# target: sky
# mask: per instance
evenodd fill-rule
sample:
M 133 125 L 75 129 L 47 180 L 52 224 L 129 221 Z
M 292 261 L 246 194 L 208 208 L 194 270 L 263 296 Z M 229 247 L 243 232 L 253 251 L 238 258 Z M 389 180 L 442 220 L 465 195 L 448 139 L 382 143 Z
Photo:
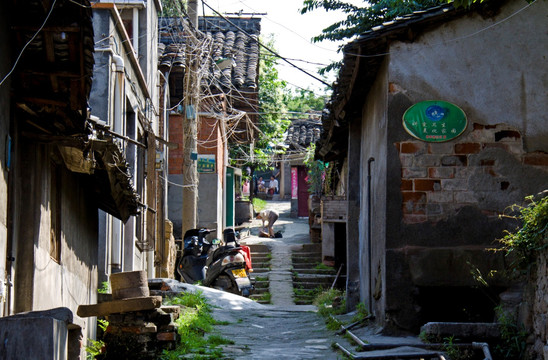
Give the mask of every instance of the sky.
M 292 63 L 314 75 L 321 78 L 317 73 L 318 69 L 335 61 L 339 61 L 342 57 L 336 50 L 339 44 L 331 41 L 325 41 L 318 43 L 312 43 L 311 38 L 320 34 L 322 29 L 345 17 L 342 13 L 327 12 L 322 9 L 317 9 L 302 16 L 299 11 L 302 7 L 302 0 L 206 0 L 207 4 L 222 14 L 239 12 L 241 10 L 245 13 L 264 13 L 268 15 L 256 15 L 262 18 L 261 25 L 261 35 L 274 34 L 275 44 L 275 50 L 282 56 L 289 59 Z M 325 85 L 281 60 L 278 65 L 279 77 L 291 86 L 314 90 L 320 92 L 325 89 Z M 336 79 L 335 74 L 331 74 L 326 82 L 331 83 Z M 350 1 L 356 4 L 364 4 L 361 0 Z M 206 11 L 206 15 L 213 15 L 211 11 Z

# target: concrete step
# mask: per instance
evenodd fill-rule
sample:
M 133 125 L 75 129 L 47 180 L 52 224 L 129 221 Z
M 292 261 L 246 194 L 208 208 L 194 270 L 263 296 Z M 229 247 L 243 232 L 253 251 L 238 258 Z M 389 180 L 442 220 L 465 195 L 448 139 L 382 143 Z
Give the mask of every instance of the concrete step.
M 309 243 L 305 244 L 302 244 L 299 248 L 292 250 L 295 252 L 320 252 L 321 254 L 322 248 L 322 244 L 320 243 Z
M 267 273 L 271 271 L 271 269 L 269 268 L 256 268 L 254 265 L 253 270 L 253 274 L 262 273 L 260 274 L 264 273 Z
M 293 268 L 293 272 L 296 273 L 306 276 L 307 275 L 329 275 L 336 276 L 336 272 L 333 270 L 324 269 L 306 268 L 301 269 Z
M 297 263 L 313 263 L 316 265 L 320 263 L 321 263 L 321 257 L 297 257 L 293 255 L 292 257 L 292 261 L 294 264 Z
M 296 283 L 307 282 L 311 282 L 325 284 L 332 284 L 335 279 L 335 276 L 327 275 L 306 275 L 304 276 L 293 276 L 293 282 Z
M 255 288 L 258 289 L 263 288 L 267 288 L 268 290 L 269 285 L 269 281 L 255 281 L 254 284 Z
M 316 289 L 320 289 L 325 290 L 330 288 L 331 284 L 326 283 L 310 282 L 294 282 L 293 285 L 294 288 L 305 289 L 313 290 Z
M 250 249 L 251 253 L 269 253 L 271 252 L 270 248 L 266 245 L 258 244 L 250 244 L 248 245 L 247 245 Z M 245 244 L 242 242 L 243 245 L 245 245 L 247 244 Z

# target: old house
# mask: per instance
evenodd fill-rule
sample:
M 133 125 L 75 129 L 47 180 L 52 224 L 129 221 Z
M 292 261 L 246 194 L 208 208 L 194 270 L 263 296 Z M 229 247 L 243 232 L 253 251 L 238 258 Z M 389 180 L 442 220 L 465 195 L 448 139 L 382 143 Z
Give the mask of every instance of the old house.
M 168 105 L 170 142 L 177 145 L 169 152 L 169 219 L 173 222 L 175 237 L 182 237 L 183 189 L 185 174 L 183 170 L 185 162 L 196 161 L 198 170 L 198 191 L 197 226 L 217 229 L 217 236 L 221 236 L 223 227 L 234 226 L 234 203 L 238 187 L 235 179 L 242 170 L 228 166 L 228 144 L 240 142 L 247 143 L 252 140 L 258 113 L 258 83 L 260 18 L 199 17 L 196 31 L 192 29 L 187 18 L 160 18 L 160 40 L 164 48 L 159 60 L 160 68 L 168 85 L 169 101 Z M 195 156 L 185 156 L 183 138 L 190 130 L 187 125 L 189 116 L 197 121 L 196 137 L 197 143 Z M 198 108 L 185 102 L 193 91 L 197 91 Z M 195 89 L 188 83 L 194 73 Z M 192 47 L 188 47 L 189 38 L 194 42 Z M 195 69 L 189 69 L 192 63 L 197 64 Z
M 543 30 L 548 12 L 548 3 L 512 0 L 470 9 L 454 9 L 451 4 L 414 13 L 373 28 L 345 46 L 344 61 L 330 105 L 330 116 L 324 118 L 324 134 L 317 148 L 317 156 L 327 161 L 336 159 L 344 163 L 347 170 L 342 178 L 348 202 L 346 228 L 347 300 L 351 307 L 359 301 L 366 304 L 380 325 L 394 329 L 417 331 L 427 321 L 492 321 L 499 294 L 508 287 L 508 281 L 500 277 L 488 278 L 489 271 L 504 269 L 503 257 L 485 250 L 494 246 L 505 230 L 516 225 L 499 217 L 509 205 L 522 202 L 525 196 L 544 190 L 548 182 L 548 130 L 546 126 L 546 55 L 548 51 L 548 34 Z M 471 272 L 479 270 L 488 281 L 489 287 L 480 289 Z
M 307 171 L 304 162 L 309 145 L 319 140 L 321 132 L 321 114 L 311 112 L 308 116 L 297 119 L 293 119 L 287 130 L 285 139 L 286 151 L 281 160 L 280 173 L 279 188 L 280 197 L 286 199 L 291 199 L 291 215 L 294 216 L 304 217 L 308 216 L 308 197 L 309 199 L 308 185 L 306 181 Z
M 98 264 L 100 284 L 108 280 L 110 274 L 123 271 L 147 270 L 149 277 L 155 277 L 155 260 L 157 264 L 165 262 L 162 245 L 156 249 L 156 237 L 163 244 L 164 237 L 163 233 L 165 214 L 165 183 L 160 177 L 162 169 L 161 156 L 156 156 L 165 152 L 165 140 L 167 131 L 160 122 L 159 101 L 157 61 L 157 35 L 159 1 L 101 1 L 93 4 L 93 16 L 95 63 L 89 103 L 92 117 L 96 120 L 95 131 L 103 136 L 109 147 L 118 149 L 111 156 L 117 163 L 108 173 L 109 179 L 116 179 L 112 189 L 113 201 L 127 207 L 126 200 L 116 192 L 133 193 L 134 197 L 132 211 L 116 213 L 104 208 L 99 212 L 99 253 Z M 159 258 L 155 259 L 155 249 Z
M 137 212 L 137 201 L 124 168 L 120 167 L 117 173 L 110 171 L 119 165 L 118 147 L 97 131 L 98 122 L 90 116 L 88 104 L 94 61 L 94 46 L 91 3 L 87 0 L 75 1 L 58 0 L 51 2 L 29 2 L 11 1 L 0 4 L 2 51 L 0 87 L 2 156 L 1 206 L 0 266 L 3 276 L 1 283 L 2 335 L 2 358 L 73 358 L 79 355 L 82 338 L 94 337 L 95 326 L 93 321 L 78 319 L 73 315 L 79 305 L 93 303 L 97 301 L 99 223 L 97 213 L 101 209 L 121 218 Z M 20 333 L 40 332 L 41 337 L 20 338 Z

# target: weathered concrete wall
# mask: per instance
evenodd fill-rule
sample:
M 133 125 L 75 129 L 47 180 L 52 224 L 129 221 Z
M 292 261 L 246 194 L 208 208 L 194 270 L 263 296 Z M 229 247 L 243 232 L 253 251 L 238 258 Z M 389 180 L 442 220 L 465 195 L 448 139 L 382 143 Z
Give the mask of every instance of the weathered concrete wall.
M 360 246 L 359 250 L 360 262 L 360 277 L 361 281 L 360 288 L 361 300 L 367 304 L 371 303 L 374 314 L 384 314 L 385 300 L 382 295 L 387 284 L 384 278 L 386 275 L 384 254 L 385 250 L 387 219 L 386 215 L 388 182 L 387 171 L 388 162 L 387 145 L 388 125 L 386 112 L 388 97 L 386 65 L 383 65 L 378 73 L 378 77 L 371 90 L 370 95 L 364 105 L 362 113 L 363 122 L 361 129 L 360 206 L 359 229 Z M 371 173 L 370 195 L 368 189 L 368 162 L 371 157 L 375 160 L 370 163 Z M 371 203 L 370 215 L 372 223 L 368 226 L 368 202 Z M 371 240 L 371 249 L 367 248 L 369 239 Z M 369 250 L 371 254 L 371 261 L 369 261 Z M 367 234 L 370 228 L 372 234 Z M 381 322 L 384 317 L 380 317 Z
M 0 192 L 1 196 L 0 205 L 0 275 L 0 282 L 5 281 L 4 274 L 6 274 L 6 260 L 7 256 L 6 252 L 7 240 L 8 212 L 8 167 L 7 160 L 8 156 L 7 147 L 10 119 L 10 87 L 11 82 L 9 78 L 0 86 Z M 9 61 L 11 58 L 9 35 L 9 22 L 7 18 L 8 14 L 6 2 L 1 2 L 0 7 L 0 53 L 5 55 L 0 60 L 0 74 L 8 74 L 11 65 Z M 0 312 L 0 317 L 4 312 L 4 303 L 6 299 L 5 287 L 0 283 Z
M 548 179 L 548 155 L 542 152 L 548 150 L 548 131 L 544 125 L 545 92 L 548 82 L 543 65 L 548 48 L 548 36 L 530 23 L 543 24 L 548 13 L 548 3 L 536 3 L 513 17 L 508 17 L 528 3 L 515 1 L 504 7 L 499 15 L 487 20 L 475 14 L 452 22 L 420 36 L 414 43 L 395 43 L 390 46 L 389 62 L 378 71 L 376 82 L 364 102 L 361 150 L 360 250 L 361 300 L 367 302 L 372 295 L 377 319 L 381 324 L 415 330 L 427 319 L 424 300 L 427 290 L 439 289 L 439 296 L 449 298 L 457 289 L 469 290 L 477 285 L 470 273 L 471 266 L 478 267 L 485 275 L 491 269 L 501 269 L 504 265 L 501 258 L 485 251 L 502 232 L 514 224 L 498 218 L 508 205 L 521 202 L 525 196 L 543 190 Z M 402 125 L 402 116 L 406 109 L 417 102 L 434 99 L 450 101 L 462 108 L 468 116 L 469 127 L 461 137 L 445 143 L 423 143 L 406 133 Z M 371 228 L 373 258 L 370 265 L 367 260 L 367 162 L 370 157 L 376 158 L 372 165 L 372 215 Z M 502 288 L 508 284 L 495 277 L 490 284 Z M 373 283 L 369 295 L 368 280 Z
M 199 176 L 199 182 L 198 191 L 199 195 L 198 208 L 198 227 L 207 227 L 213 229 L 217 229 L 217 237 L 221 237 L 223 224 L 222 195 L 221 180 L 218 174 L 214 173 L 201 173 Z
M 434 30 L 422 35 L 413 43 L 395 43 L 390 46 L 390 82 L 397 84 L 413 102 L 436 99 L 452 102 L 462 108 L 471 122 L 486 125 L 503 123 L 518 130 L 522 134 L 526 151 L 531 152 L 539 150 L 548 151 L 545 123 L 538 120 L 546 117 L 546 89 L 548 85 L 545 66 L 548 43 L 548 34 L 532 24 L 545 24 L 548 8 L 548 3 L 543 1 L 527 6 L 527 1 L 508 1 L 496 16 L 484 20 L 478 13 L 445 24 Z M 526 9 L 517 13 L 522 8 Z
M 65 306 L 75 313 L 79 305 L 97 302 L 97 232 L 98 226 L 97 207 L 90 178 L 69 172 L 60 161 L 60 156 L 56 155 L 56 145 L 38 145 L 20 139 L 19 145 L 16 150 L 19 155 L 16 166 L 21 169 L 20 176 L 16 182 L 18 198 L 14 200 L 20 204 L 19 215 L 14 220 L 14 233 L 15 265 L 14 288 L 14 312 L 42 310 Z M 59 203 L 58 219 L 60 220 L 57 231 L 60 232 L 60 257 L 51 256 L 52 230 L 53 193 Z M 85 321 L 84 326 L 88 337 L 93 337 L 96 330 Z M 52 167 L 54 163 L 58 164 L 57 183 L 52 183 Z M 50 191 L 55 188 L 55 192 Z

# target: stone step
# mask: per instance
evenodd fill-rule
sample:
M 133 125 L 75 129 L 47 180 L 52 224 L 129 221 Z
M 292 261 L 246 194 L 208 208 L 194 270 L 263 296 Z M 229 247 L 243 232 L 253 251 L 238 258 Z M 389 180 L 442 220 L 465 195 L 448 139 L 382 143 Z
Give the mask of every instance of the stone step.
M 292 257 L 320 257 L 322 256 L 322 252 L 321 251 L 319 252 L 293 252 L 291 253 Z
M 269 292 L 269 287 L 261 288 L 257 288 L 257 287 L 253 290 L 253 294 L 256 295 L 261 295 L 265 293 Z
M 294 288 L 305 289 L 307 289 L 312 290 L 321 288 L 323 290 L 329 289 L 331 286 L 331 284 L 324 283 L 310 282 L 299 282 L 295 283 L 294 281 L 293 286 Z
M 300 245 L 300 248 L 292 250 L 295 252 L 302 252 L 300 251 L 307 252 L 320 252 L 321 254 L 322 248 L 322 244 L 320 243 L 308 243 Z
M 336 275 L 336 271 L 335 270 L 325 269 L 305 268 L 298 268 L 294 267 L 292 272 L 295 272 L 299 274 L 303 274 L 307 275 L 311 274 L 324 275 Z
M 271 252 L 270 248 L 266 245 L 258 244 L 248 244 L 250 245 L 246 245 L 250 248 L 251 253 L 259 252 L 264 253 L 269 253 Z M 245 245 L 243 242 L 241 243 L 244 245 Z
M 253 267 L 253 272 L 254 274 L 261 273 L 261 274 L 263 273 L 267 273 L 271 271 L 271 269 L 269 268 L 257 268 Z
M 254 283 L 254 287 L 257 289 L 264 288 L 268 288 L 269 286 L 269 281 L 255 281 Z
M 270 265 L 270 260 L 259 260 L 251 259 L 251 263 L 252 263 L 254 267 L 269 267 L 266 265 Z
M 305 276 L 296 276 L 298 277 L 293 276 L 293 282 L 296 283 L 307 282 L 311 282 L 325 284 L 332 284 L 335 279 L 335 276 L 327 276 L 321 275 L 313 276 L 307 275 Z
M 312 263 L 316 265 L 320 263 L 321 263 L 321 257 L 297 257 L 293 256 L 292 259 L 292 261 L 294 264 L 299 263 Z

